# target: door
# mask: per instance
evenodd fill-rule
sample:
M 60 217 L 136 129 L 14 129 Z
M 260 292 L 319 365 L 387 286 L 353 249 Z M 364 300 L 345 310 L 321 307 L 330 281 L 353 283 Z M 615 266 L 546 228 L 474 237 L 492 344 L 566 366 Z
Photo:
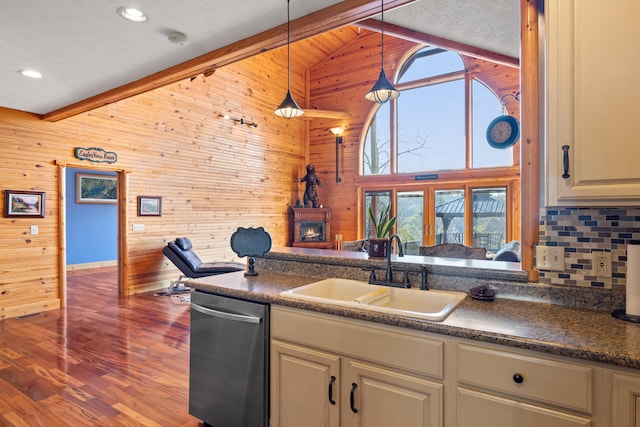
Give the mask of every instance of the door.
M 90 169 L 105 172 L 117 172 L 117 178 L 117 245 L 118 291 L 119 297 L 127 294 L 127 271 L 125 270 L 126 258 L 129 252 L 128 248 L 127 215 L 127 203 L 121 202 L 127 200 L 128 194 L 128 171 L 103 165 L 98 168 Z M 68 194 L 67 187 L 67 168 L 74 168 L 83 169 L 84 165 L 72 165 L 61 162 L 56 162 L 58 166 L 59 208 L 60 215 L 59 228 L 59 262 L 58 266 L 59 274 L 59 291 L 61 308 L 67 307 L 67 232 L 66 228 L 67 217 L 66 199 L 75 198 L 76 194 Z
M 419 251 L 419 247 L 425 244 L 425 238 L 429 230 L 429 225 L 424 223 L 425 214 L 428 210 L 425 204 L 428 200 L 425 196 L 423 190 L 417 190 L 413 191 L 398 191 L 397 196 L 397 234 L 399 235 L 404 246 L 404 253 L 407 255 L 418 255 Z
M 343 360 L 343 392 L 345 404 L 343 410 L 343 425 L 353 427 L 387 427 L 392 426 L 415 427 L 443 427 L 443 385 L 421 378 L 352 360 Z
M 339 381 L 340 357 L 334 354 L 275 340 L 271 342 L 271 427 L 326 427 L 339 426 L 340 407 L 341 403 Z
M 612 414 L 612 425 L 622 427 L 640 427 L 640 376 L 634 376 L 615 373 L 612 376 L 613 392 L 611 396 Z
M 547 205 L 594 206 L 639 205 L 640 180 L 637 170 L 637 160 L 640 155 L 640 146 L 637 142 L 637 101 L 640 96 L 640 86 L 636 83 L 640 70 L 640 59 L 637 54 L 637 41 L 640 37 L 640 28 L 637 24 L 637 18 L 640 14 L 640 3 L 636 0 L 611 0 L 604 8 L 599 0 L 561 1 L 546 1 L 547 43 L 547 101 Z

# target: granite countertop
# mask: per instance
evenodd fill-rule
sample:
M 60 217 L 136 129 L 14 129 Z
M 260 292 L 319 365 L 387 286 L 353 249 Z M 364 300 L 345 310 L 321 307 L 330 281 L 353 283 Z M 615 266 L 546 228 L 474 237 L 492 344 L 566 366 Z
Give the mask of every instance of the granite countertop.
M 243 272 L 232 273 L 195 279 L 189 282 L 190 287 L 203 291 L 261 302 L 298 308 L 428 332 L 487 342 L 619 366 L 640 369 L 640 324 L 634 324 L 613 318 L 609 312 L 581 309 L 543 303 L 499 298 L 491 302 L 474 300 L 468 297 L 441 323 L 329 305 L 305 302 L 283 298 L 279 294 L 284 291 L 316 281 L 323 278 L 261 271 L 257 277 L 245 277 Z

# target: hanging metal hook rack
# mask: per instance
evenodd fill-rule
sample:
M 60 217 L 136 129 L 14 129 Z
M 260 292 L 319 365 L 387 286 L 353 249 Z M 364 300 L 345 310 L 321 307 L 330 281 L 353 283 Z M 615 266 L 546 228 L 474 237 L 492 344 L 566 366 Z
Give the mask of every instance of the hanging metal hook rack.
M 230 120 L 236 123 L 238 123 L 242 125 L 246 125 L 252 127 L 256 127 L 257 129 L 258 125 L 255 122 L 249 121 L 243 118 L 235 118 L 231 117 L 227 114 L 218 114 L 219 117 L 224 119 L 226 120 Z

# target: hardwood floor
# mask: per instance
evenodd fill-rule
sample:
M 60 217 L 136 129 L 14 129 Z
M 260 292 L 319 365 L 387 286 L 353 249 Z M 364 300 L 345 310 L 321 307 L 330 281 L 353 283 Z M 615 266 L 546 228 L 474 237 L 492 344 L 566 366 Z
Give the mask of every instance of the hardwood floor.
M 171 297 L 146 294 L 122 298 L 117 297 L 116 267 L 74 271 L 68 273 L 68 308 L 21 318 L 0 321 L 0 426 L 199 426 L 203 424 L 188 414 L 189 305 Z

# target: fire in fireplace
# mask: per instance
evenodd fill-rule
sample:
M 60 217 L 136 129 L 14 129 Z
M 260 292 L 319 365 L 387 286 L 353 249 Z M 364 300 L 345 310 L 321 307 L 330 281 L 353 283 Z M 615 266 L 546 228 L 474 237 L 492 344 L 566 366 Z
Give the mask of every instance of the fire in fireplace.
M 324 226 L 324 222 L 318 222 L 307 221 L 299 223 L 299 230 L 300 242 L 325 242 Z

